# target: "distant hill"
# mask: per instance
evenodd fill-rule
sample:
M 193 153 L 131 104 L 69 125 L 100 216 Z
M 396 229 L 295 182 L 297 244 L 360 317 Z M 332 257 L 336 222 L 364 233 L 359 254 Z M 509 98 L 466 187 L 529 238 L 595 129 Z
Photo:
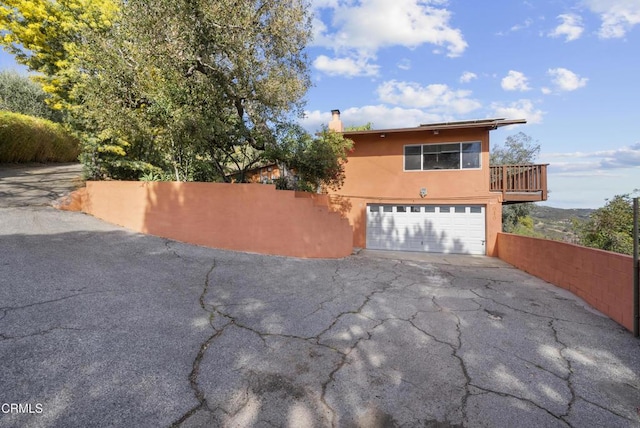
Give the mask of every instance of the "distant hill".
M 573 230 L 573 219 L 584 221 L 589 219 L 589 215 L 595 210 L 591 209 L 564 209 L 542 206 L 534 204 L 531 215 L 534 223 L 534 230 L 549 239 L 559 240 L 564 242 L 577 243 L 577 237 Z

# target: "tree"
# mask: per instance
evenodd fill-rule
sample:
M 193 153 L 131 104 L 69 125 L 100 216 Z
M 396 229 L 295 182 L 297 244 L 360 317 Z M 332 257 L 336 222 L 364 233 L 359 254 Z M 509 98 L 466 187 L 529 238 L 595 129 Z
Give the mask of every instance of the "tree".
M 539 155 L 541 149 L 540 144 L 536 141 L 534 142 L 532 137 L 522 132 L 507 137 L 503 146 L 494 146 L 490 155 L 490 165 L 497 165 L 532 164 Z
M 117 8 L 117 2 L 113 0 L 4 0 L 0 5 L 0 41 L 5 50 L 15 55 L 17 62 L 26 65 L 30 70 L 40 73 L 34 77 L 42 85 L 44 90 L 53 95 L 51 105 L 58 110 L 69 105 L 68 94 L 77 77 L 73 60 L 81 50 L 83 30 L 90 28 L 96 30 L 110 27 Z
M 287 167 L 295 171 L 296 182 L 291 182 L 290 177 L 283 177 L 277 184 L 278 188 L 300 190 L 315 192 L 323 188 L 337 189 L 341 187 L 344 181 L 344 165 L 347 161 L 347 155 L 353 146 L 353 141 L 345 138 L 342 133 L 334 132 L 325 128 L 317 135 L 313 137 L 298 126 L 290 127 L 279 144 L 271 147 L 267 152 L 267 156 L 272 160 L 284 163 Z
M 579 244 L 589 247 L 631 255 L 633 251 L 633 207 L 632 200 L 629 194 L 615 195 L 611 200 L 608 200 L 605 206 L 594 211 L 590 216 L 589 220 L 583 223 L 574 222 L 574 227 L 579 237 Z
M 59 112 L 53 110 L 45 103 L 49 96 L 42 89 L 39 85 L 27 77 L 11 71 L 2 71 L 0 74 L 0 110 L 5 110 L 30 116 L 39 117 L 59 122 L 61 119 Z
M 540 152 L 540 143 L 533 141 L 532 137 L 522 132 L 517 133 L 517 134 L 507 137 L 503 146 L 494 146 L 490 155 L 490 165 L 498 165 L 533 164 Z M 503 231 L 511 233 L 525 230 L 529 233 L 533 234 L 533 222 L 529 221 L 532 208 L 532 203 L 522 203 L 507 206 L 503 208 Z M 527 225 L 531 225 L 530 231 Z
M 179 180 L 192 180 L 200 174 L 211 180 L 228 180 L 229 173 L 247 169 L 263 160 L 265 148 L 276 145 L 278 139 L 302 112 L 302 99 L 310 83 L 307 60 L 303 51 L 310 36 L 310 23 L 306 3 L 302 0 L 219 1 L 191 0 L 131 0 L 123 3 L 115 25 L 109 31 L 89 33 L 80 64 L 84 73 L 82 83 L 76 86 L 73 94 L 79 103 L 75 118 L 85 131 L 87 144 L 85 160 L 97 176 L 130 177 L 155 167 Z
M 367 123 L 363 125 L 359 125 L 349 126 L 345 128 L 345 132 L 354 131 L 368 131 L 373 129 L 373 125 L 371 122 L 367 122 Z

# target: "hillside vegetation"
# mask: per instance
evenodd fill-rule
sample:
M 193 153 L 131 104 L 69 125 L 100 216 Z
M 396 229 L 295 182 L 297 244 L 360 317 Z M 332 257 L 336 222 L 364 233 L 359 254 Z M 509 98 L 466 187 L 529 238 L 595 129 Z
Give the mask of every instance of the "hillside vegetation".
M 563 209 L 533 204 L 530 216 L 533 221 L 534 230 L 538 236 L 550 239 L 572 243 L 578 243 L 579 239 L 574 226 L 574 220 L 584 221 L 588 220 L 590 215 L 595 210 L 591 209 Z
M 68 162 L 77 161 L 79 153 L 79 142 L 65 130 L 63 126 L 49 120 L 6 111 L 0 111 L 0 162 L 9 163 L 40 162 Z

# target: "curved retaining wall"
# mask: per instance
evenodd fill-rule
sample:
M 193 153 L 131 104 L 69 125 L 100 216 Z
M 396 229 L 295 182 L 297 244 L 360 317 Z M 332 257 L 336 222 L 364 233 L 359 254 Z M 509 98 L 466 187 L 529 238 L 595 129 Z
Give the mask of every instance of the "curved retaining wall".
M 502 233 L 498 233 L 498 257 L 517 268 L 555 285 L 570 291 L 629 330 L 633 332 L 633 258 L 629 256 L 561 242 Z
M 103 181 L 99 182 L 87 182 L 87 187 L 79 192 L 68 205 L 69 209 L 77 208 L 100 219 L 140 232 L 209 247 L 266 254 L 310 258 L 340 258 L 352 254 L 352 230 L 348 222 L 337 213 L 331 212 L 321 199 L 296 196 L 295 192 L 277 190 L 271 185 L 253 184 L 146 182 Z

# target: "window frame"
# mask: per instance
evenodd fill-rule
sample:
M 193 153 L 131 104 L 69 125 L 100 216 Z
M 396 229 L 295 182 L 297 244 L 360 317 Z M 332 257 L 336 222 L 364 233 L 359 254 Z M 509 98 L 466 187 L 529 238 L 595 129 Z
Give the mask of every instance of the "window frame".
M 403 146 L 403 172 L 445 171 L 465 171 L 482 170 L 482 141 L 478 140 L 474 140 L 472 141 L 450 142 L 427 143 L 413 144 L 407 144 Z M 424 169 L 424 157 L 425 153 L 424 148 L 425 146 L 446 145 L 457 144 L 459 148 L 458 155 L 459 153 L 458 168 L 444 169 Z M 465 144 L 479 144 L 480 149 L 478 152 L 478 167 L 474 167 L 464 168 L 463 163 L 463 155 L 470 153 L 462 151 Z M 406 149 L 408 147 L 420 147 L 420 169 L 406 169 L 407 163 L 406 158 L 407 160 Z

